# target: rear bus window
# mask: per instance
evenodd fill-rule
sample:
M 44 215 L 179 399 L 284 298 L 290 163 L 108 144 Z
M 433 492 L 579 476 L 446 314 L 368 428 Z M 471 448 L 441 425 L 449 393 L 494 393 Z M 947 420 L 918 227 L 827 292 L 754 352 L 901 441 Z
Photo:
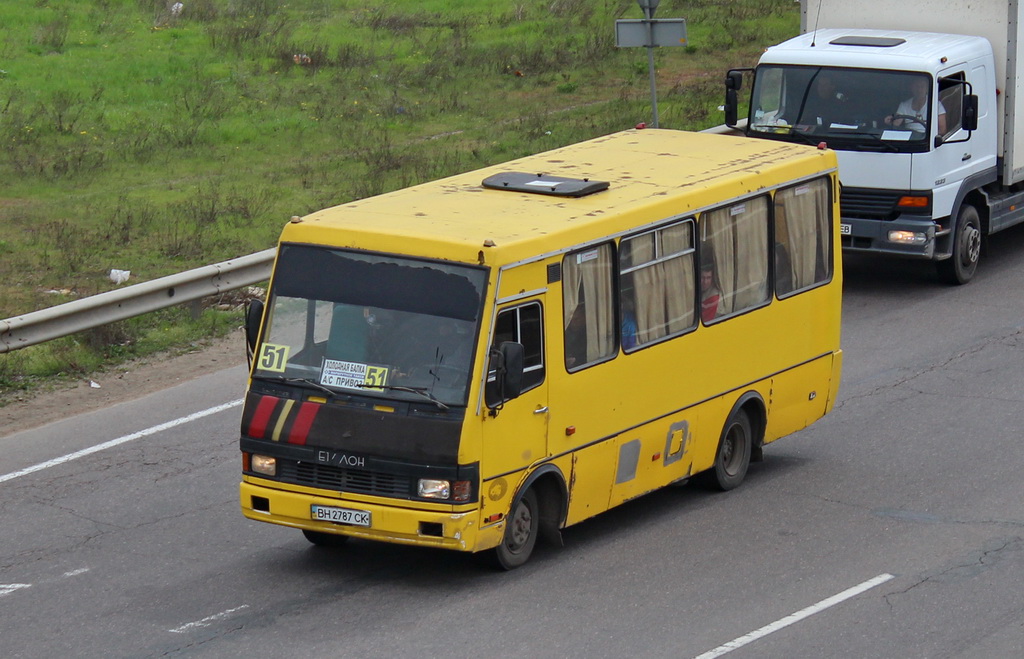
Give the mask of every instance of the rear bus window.
M 831 205 L 829 178 L 822 178 L 779 190 L 775 196 L 775 282 L 776 294 L 780 299 L 795 292 L 812 287 L 830 280 L 832 275 L 832 238 Z

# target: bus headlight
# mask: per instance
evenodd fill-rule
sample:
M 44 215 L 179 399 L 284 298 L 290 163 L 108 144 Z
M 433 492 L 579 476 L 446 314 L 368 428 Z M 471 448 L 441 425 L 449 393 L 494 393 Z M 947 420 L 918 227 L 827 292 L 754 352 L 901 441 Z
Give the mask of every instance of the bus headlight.
M 470 501 L 472 494 L 472 481 L 467 480 L 453 481 L 441 479 L 419 479 L 418 484 L 418 496 L 421 498 L 447 500 L 458 502 Z
M 439 499 L 449 500 L 451 490 L 449 481 L 440 479 L 420 479 L 418 482 L 418 496 L 422 498 Z
M 251 468 L 254 472 L 266 475 L 272 476 L 276 475 L 276 459 L 272 457 L 254 454 L 251 458 Z
M 926 233 L 906 231 L 888 231 L 888 241 L 896 243 L 918 245 L 924 244 L 927 240 L 927 236 Z

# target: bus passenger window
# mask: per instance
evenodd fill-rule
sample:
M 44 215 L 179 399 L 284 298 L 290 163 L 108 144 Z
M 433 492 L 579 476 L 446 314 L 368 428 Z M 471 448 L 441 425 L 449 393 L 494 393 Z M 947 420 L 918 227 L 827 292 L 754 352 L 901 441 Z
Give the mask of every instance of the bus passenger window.
M 493 349 L 508 341 L 521 343 L 524 348 L 524 371 L 522 385 L 523 392 L 536 387 L 544 381 L 545 375 L 543 336 L 542 307 L 536 301 L 520 306 L 502 310 L 496 320 L 492 345 Z M 493 368 L 489 371 L 485 391 L 485 402 L 490 408 L 503 402 L 496 385 L 496 375 Z
M 619 272 L 621 327 L 621 345 L 625 352 L 687 331 L 696 326 L 695 301 L 695 253 L 693 220 L 685 220 L 662 228 L 623 238 L 620 244 Z
M 566 369 L 573 371 L 586 365 L 613 357 L 617 350 L 613 300 L 612 244 L 608 243 L 567 254 L 563 261 L 563 320 Z
M 779 190 L 775 196 L 775 281 L 776 295 L 780 298 L 827 281 L 832 277 L 832 234 L 830 187 L 828 178 L 822 178 Z
M 701 219 L 701 261 L 703 265 L 712 264 L 711 284 L 718 289 L 720 299 L 715 308 L 714 319 L 738 313 L 766 303 L 770 294 L 768 273 L 769 257 L 769 207 L 767 197 L 758 197 L 704 213 Z

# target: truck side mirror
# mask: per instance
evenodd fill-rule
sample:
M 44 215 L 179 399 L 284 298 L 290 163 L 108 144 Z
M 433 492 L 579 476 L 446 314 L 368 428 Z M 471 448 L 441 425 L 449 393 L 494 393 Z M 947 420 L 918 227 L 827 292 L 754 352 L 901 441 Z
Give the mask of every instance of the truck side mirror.
M 247 303 L 245 313 L 245 335 L 247 347 L 247 355 L 249 359 L 250 366 L 253 353 L 255 349 L 264 309 L 264 304 L 262 300 L 256 299 L 252 299 Z
M 978 117 L 979 103 L 977 95 L 964 95 L 961 117 L 961 126 L 963 130 L 970 131 L 977 130 L 978 122 Z
M 726 91 L 724 108 L 725 112 L 725 124 L 730 127 L 735 127 L 738 121 L 738 91 L 742 86 L 742 73 L 737 70 L 730 70 L 727 74 L 725 80 Z

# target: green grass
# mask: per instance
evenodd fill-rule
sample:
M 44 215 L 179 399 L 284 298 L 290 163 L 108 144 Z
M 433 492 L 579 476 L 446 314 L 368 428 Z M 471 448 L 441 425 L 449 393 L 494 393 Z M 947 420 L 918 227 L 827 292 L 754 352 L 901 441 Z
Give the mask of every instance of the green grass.
M 168 0 L 0 0 L 0 318 L 9 317 L 112 288 L 106 273 L 112 268 L 131 270 L 134 283 L 272 247 L 283 223 L 291 216 L 627 128 L 650 118 L 646 51 L 614 48 L 614 19 L 641 17 L 633 0 L 393 0 L 375 5 L 347 0 L 186 0 L 180 17 L 170 15 Z M 696 130 L 720 123 L 725 69 L 753 64 L 763 47 L 797 33 L 798 7 L 788 0 L 663 0 L 656 16 L 687 18 L 689 46 L 657 50 L 660 126 Z M 109 361 L 193 339 L 217 323 L 184 321 L 195 334 L 150 343 L 147 337 L 165 334 L 169 315 L 154 314 L 118 325 L 127 338 L 113 352 L 100 341 L 73 337 L 0 357 L 0 394 L 28 378 L 63 372 L 82 373 Z

